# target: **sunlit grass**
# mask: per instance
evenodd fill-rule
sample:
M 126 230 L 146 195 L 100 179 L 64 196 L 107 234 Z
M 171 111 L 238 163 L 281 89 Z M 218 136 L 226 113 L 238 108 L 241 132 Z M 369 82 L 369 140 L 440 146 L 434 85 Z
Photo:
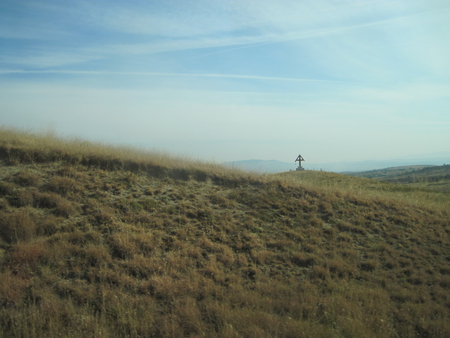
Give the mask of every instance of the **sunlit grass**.
M 403 202 L 412 206 L 419 206 L 441 210 L 447 210 L 450 203 L 450 194 L 425 190 L 420 187 L 404 186 L 387 182 L 372 179 L 349 176 L 330 172 L 314 171 L 304 171 L 300 172 L 289 172 L 273 175 L 292 184 L 298 184 L 312 188 L 319 188 L 326 192 L 345 194 L 360 198 L 365 198 L 379 200 L 383 202 Z
M 188 157 L 174 156 L 164 152 L 148 150 L 125 146 L 114 146 L 96 142 L 91 142 L 75 138 L 62 138 L 51 132 L 33 132 L 1 127 L 0 132 L 0 146 L 6 154 L 9 161 L 20 163 L 35 163 L 59 160 L 75 164 L 79 163 L 86 164 L 94 163 L 107 165 L 126 170 L 144 170 L 149 167 L 159 167 L 167 169 L 179 169 L 193 172 L 198 171 L 206 172 L 211 175 L 245 178 L 256 177 L 261 180 L 265 175 L 251 173 L 240 169 L 227 167 L 211 161 L 196 160 Z

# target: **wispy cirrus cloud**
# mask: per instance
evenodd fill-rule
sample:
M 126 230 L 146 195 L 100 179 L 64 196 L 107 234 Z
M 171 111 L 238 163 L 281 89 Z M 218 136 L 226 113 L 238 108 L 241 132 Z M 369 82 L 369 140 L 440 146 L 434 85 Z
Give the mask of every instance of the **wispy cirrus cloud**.
M 27 68 L 51 68 L 76 64 L 103 58 L 105 56 L 99 55 L 95 55 L 92 53 L 84 53 L 55 50 L 41 50 L 40 48 L 30 55 L 20 55 L 16 56 L 12 55 L 0 55 L 0 63 L 7 65 L 11 65 L 11 71 L 15 72 L 14 68 L 20 67 L 21 66 Z
M 52 2 L 44 5 L 28 3 L 19 21 L 5 20 L 0 28 L 4 36 L 17 32 L 16 36 L 27 38 L 38 36 L 59 40 L 65 49 L 74 51 L 75 56 L 54 57 L 60 61 L 54 65 L 77 63 L 81 59 L 96 59 L 100 56 L 104 58 L 116 55 L 142 55 L 196 49 L 222 48 L 221 52 L 264 45 L 326 36 L 383 24 L 438 9 L 407 5 L 404 1 L 393 2 L 389 1 L 376 2 L 346 1 L 339 2 L 325 1 L 319 3 L 311 1 L 296 3 L 289 1 L 267 1 L 217 2 L 213 4 L 208 1 L 147 3 L 138 8 L 127 3 L 113 2 L 109 3 L 80 1 L 75 4 Z M 48 45 L 44 51 L 31 47 L 32 53 L 28 53 L 30 64 L 34 61 L 36 66 L 48 66 L 49 54 L 54 53 L 62 47 Z M 60 18 L 57 20 L 44 20 L 48 16 Z M 128 34 L 128 37 L 119 35 L 115 37 L 117 33 Z M 102 37 L 101 39 L 92 39 L 92 35 Z M 72 44 L 67 42 L 72 34 Z M 24 63 L 19 57 L 19 65 Z
M 310 82 L 318 83 L 343 84 L 347 83 L 352 84 L 351 82 L 328 80 L 301 78 L 275 77 L 251 75 L 227 74 L 189 73 L 169 73 L 147 72 L 131 72 L 109 71 L 88 71 L 66 70 L 16 70 L 12 69 L 8 70 L 0 70 L 0 74 L 55 74 L 78 75 L 108 75 L 121 76 L 160 77 L 181 77 L 204 78 L 242 79 L 247 80 L 275 81 L 286 82 L 297 82 L 301 83 Z

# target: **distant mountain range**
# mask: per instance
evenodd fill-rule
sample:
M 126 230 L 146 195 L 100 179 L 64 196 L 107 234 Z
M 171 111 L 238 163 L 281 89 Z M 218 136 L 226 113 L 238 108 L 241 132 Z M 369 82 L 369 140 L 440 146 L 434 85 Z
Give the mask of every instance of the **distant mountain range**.
M 405 158 L 389 160 L 375 160 L 344 162 L 322 163 L 309 164 L 305 162 L 301 164 L 306 170 L 319 170 L 335 172 L 357 172 L 401 166 L 414 165 L 437 165 L 450 164 L 450 152 L 444 152 L 446 153 L 428 154 L 420 156 L 412 156 L 409 158 Z M 224 165 L 239 168 L 250 171 L 265 173 L 273 173 L 284 172 L 294 170 L 298 167 L 299 164 L 283 162 L 275 160 L 267 160 L 253 159 L 249 160 L 233 161 L 224 163 Z

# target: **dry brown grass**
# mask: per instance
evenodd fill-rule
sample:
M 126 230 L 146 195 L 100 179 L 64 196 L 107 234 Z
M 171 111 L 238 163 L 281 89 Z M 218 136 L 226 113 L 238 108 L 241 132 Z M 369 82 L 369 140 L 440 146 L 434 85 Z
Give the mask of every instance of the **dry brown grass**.
M 0 138 L 0 247 L 0 336 L 15 337 L 296 337 L 446 337 L 450 335 L 450 311 L 449 222 L 448 199 L 443 195 L 398 189 L 389 184 L 375 185 L 369 181 L 327 173 L 290 173 L 272 176 L 248 174 L 198 162 L 182 162 L 165 156 L 94 145 L 75 140 L 66 142 L 48 135 L 44 137 L 3 129 Z
M 0 212 L 0 237 L 8 243 L 15 243 L 21 241 L 26 241 L 32 238 L 35 232 L 35 223 L 34 219 L 30 216 L 30 212 L 26 208 L 22 208 L 9 212 Z
M 252 174 L 241 170 L 228 168 L 214 163 L 179 157 L 170 156 L 166 153 L 153 151 L 153 152 L 122 146 L 112 146 L 99 143 L 94 143 L 74 138 L 70 139 L 63 139 L 56 136 L 52 133 L 35 133 L 2 127 L 0 127 L 0 142 L 1 156 L 6 163 L 14 165 L 32 163 L 44 163 L 50 161 L 63 161 L 70 165 L 94 165 L 103 169 L 120 169 L 132 172 L 136 172 L 140 170 L 145 170 L 155 176 L 165 177 L 170 176 L 177 179 L 186 179 L 193 178 L 200 181 L 204 181 L 211 176 L 222 176 L 226 173 L 227 179 L 234 179 L 244 182 L 253 178 L 258 179 L 261 175 Z M 63 177 L 67 166 L 60 169 Z

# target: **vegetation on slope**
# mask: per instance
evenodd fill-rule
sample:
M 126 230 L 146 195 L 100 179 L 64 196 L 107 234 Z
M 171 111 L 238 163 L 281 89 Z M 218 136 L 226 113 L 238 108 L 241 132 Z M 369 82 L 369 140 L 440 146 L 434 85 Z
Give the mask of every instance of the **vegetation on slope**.
M 201 337 L 445 337 L 450 335 L 450 260 L 448 195 L 403 189 L 388 183 L 321 172 L 286 173 L 274 176 L 255 175 L 197 162 L 181 161 L 164 156 L 72 141 L 66 142 L 50 136 L 39 136 L 8 130 L 0 130 L 0 335 L 15 337 Z
M 349 173 L 349 175 L 354 176 L 370 178 L 375 178 L 375 179 L 393 183 L 398 183 L 407 186 L 420 189 L 450 193 L 450 165 L 445 165 L 439 166 L 415 166 L 397 167 L 354 173 Z

